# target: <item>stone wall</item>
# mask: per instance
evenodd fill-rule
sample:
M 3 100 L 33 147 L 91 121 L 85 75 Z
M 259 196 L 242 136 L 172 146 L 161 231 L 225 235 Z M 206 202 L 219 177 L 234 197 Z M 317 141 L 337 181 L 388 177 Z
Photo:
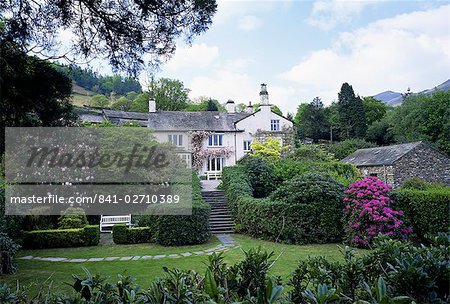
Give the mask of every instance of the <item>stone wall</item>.
M 360 171 L 362 176 L 365 177 L 373 175 L 377 176 L 377 178 L 383 180 L 383 182 L 388 183 L 386 184 L 394 185 L 395 181 L 394 174 L 394 167 L 392 166 L 359 166 L 358 168 Z
M 395 187 L 400 185 L 407 180 L 411 178 L 419 178 L 427 181 L 443 183 L 450 186 L 450 157 L 442 153 L 441 153 L 425 144 L 421 144 L 394 163 L 394 185 Z

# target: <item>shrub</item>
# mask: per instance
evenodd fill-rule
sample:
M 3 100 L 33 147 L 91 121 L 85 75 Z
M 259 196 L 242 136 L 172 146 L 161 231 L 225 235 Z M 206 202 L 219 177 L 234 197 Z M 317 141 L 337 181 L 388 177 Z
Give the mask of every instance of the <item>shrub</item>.
M 354 165 L 337 162 L 303 162 L 291 160 L 282 160 L 273 167 L 274 182 L 277 188 L 283 181 L 289 180 L 297 175 L 309 172 L 319 172 L 331 175 L 332 177 L 345 185 L 347 185 L 355 181 L 360 174 Z
M 335 218 L 340 212 L 339 206 L 336 211 L 330 211 L 337 206 L 327 209 L 324 213 L 324 205 L 320 204 L 298 204 L 287 203 L 283 201 L 274 201 L 270 199 L 261 199 L 253 198 L 249 181 L 244 168 L 240 166 L 224 168 L 223 175 L 223 182 L 226 194 L 236 226 L 243 232 L 252 236 L 272 240 L 280 240 L 289 243 L 305 244 L 306 243 L 323 243 L 337 241 L 341 240 L 341 230 L 338 228 L 339 224 L 339 217 Z
M 423 190 L 424 190 L 435 188 L 440 188 L 445 187 L 444 185 L 437 183 L 431 183 L 423 180 L 419 178 L 412 178 L 407 180 L 402 184 L 400 188 L 403 189 Z
M 34 249 L 48 248 L 65 247 L 92 246 L 98 245 L 100 237 L 99 226 L 91 225 L 93 226 L 85 226 L 84 228 L 64 229 L 30 231 L 24 232 L 24 238 L 23 243 L 24 247 Z
M 113 239 L 114 243 L 119 244 L 130 244 L 143 243 L 147 243 L 151 241 L 151 229 L 148 227 L 143 227 L 129 228 L 124 224 L 117 224 L 113 226 Z
M 447 232 L 450 226 L 450 187 L 443 187 L 441 188 L 434 188 L 426 190 L 402 189 L 394 191 L 392 194 L 392 198 L 394 202 L 394 206 L 399 209 L 404 210 L 405 216 L 412 228 L 419 241 L 424 241 L 426 235 L 429 234 L 435 235 L 439 232 Z
M 361 256 L 355 254 L 353 250 L 348 247 L 341 251 L 344 256 L 343 262 L 330 262 L 322 257 L 315 257 L 300 261 L 288 285 L 292 288 L 289 293 L 289 300 L 294 303 L 320 303 L 315 300 L 321 296 L 352 303 L 399 303 L 403 302 L 430 303 L 447 303 L 450 298 L 448 279 L 450 272 L 450 264 L 448 258 L 449 242 L 449 235 L 442 236 L 440 241 L 430 247 L 419 246 L 417 247 L 408 242 L 402 242 L 385 238 L 379 238 L 375 239 L 373 250 Z
M 356 181 L 354 184 L 349 185 L 349 189 L 345 191 L 345 195 L 344 200 L 346 204 L 344 211 L 344 221 L 347 243 L 357 246 L 367 246 L 371 244 L 374 237 L 380 234 L 398 238 L 407 238 L 412 231 L 410 227 L 405 227 L 404 223 L 402 219 L 403 211 L 396 211 L 391 207 L 392 203 L 388 193 L 393 188 L 375 177 L 366 177 L 365 179 Z
M 260 157 L 250 157 L 245 160 L 244 164 L 247 175 L 253 190 L 253 197 L 265 197 L 269 195 L 274 189 L 273 179 L 272 168 L 268 161 Z
M 60 217 L 58 220 L 58 226 L 60 229 L 81 228 L 89 224 L 88 223 L 88 222 L 84 209 L 80 208 L 68 207 Z
M 156 243 L 166 246 L 175 246 L 197 244 L 205 243 L 209 240 L 210 236 L 209 226 L 210 206 L 199 200 L 194 200 L 192 208 L 192 215 L 172 215 L 158 216 L 157 219 L 158 222 L 156 234 Z
M 362 139 L 349 139 L 339 142 L 326 146 L 326 150 L 330 153 L 331 153 L 339 160 L 341 160 L 354 152 L 359 149 L 370 148 L 376 147 L 376 145 L 372 143 L 366 141 Z
M 198 177 L 193 171 L 192 176 L 192 215 L 173 215 L 151 216 L 150 219 L 155 223 L 152 229 L 155 229 L 155 239 L 157 243 L 166 246 L 173 246 L 199 244 L 207 242 L 211 236 L 209 227 L 210 209 L 210 205 L 204 202 L 201 196 L 201 185 Z
M 17 252 L 20 248 L 20 246 L 14 242 L 11 238 L 8 237 L 6 233 L 0 232 L 0 275 L 5 274 L 13 274 L 16 270 L 14 263 L 14 257 Z
M 324 150 L 322 146 L 318 145 L 301 145 L 294 150 L 285 157 L 292 160 L 306 162 L 304 161 L 317 162 L 329 162 L 336 161 L 334 155 Z

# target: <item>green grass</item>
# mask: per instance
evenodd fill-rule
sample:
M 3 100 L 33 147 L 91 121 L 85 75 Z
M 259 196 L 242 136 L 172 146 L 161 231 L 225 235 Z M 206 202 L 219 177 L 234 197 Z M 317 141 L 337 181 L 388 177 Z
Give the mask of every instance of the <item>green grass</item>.
M 136 282 L 144 288 L 148 287 L 151 281 L 156 277 L 163 275 L 163 266 L 185 269 L 192 269 L 203 274 L 206 268 L 207 256 L 192 256 L 175 259 L 171 258 L 128 261 L 108 261 L 76 263 L 40 261 L 34 260 L 17 260 L 19 271 L 13 275 L 0 277 L 0 282 L 14 283 L 18 280 L 25 285 L 32 284 L 30 288 L 31 292 L 37 292 L 39 284 L 44 283 L 48 285 L 51 281 L 54 289 L 65 292 L 70 292 L 72 288 L 63 282 L 72 283 L 71 274 L 84 275 L 82 267 L 86 267 L 92 274 L 100 274 L 109 277 L 109 281 L 116 281 L 118 273 L 130 275 L 136 278 Z M 294 270 L 298 261 L 309 256 L 324 256 L 331 260 L 340 261 L 342 257 L 339 251 L 338 244 L 310 245 L 289 245 L 263 241 L 240 235 L 235 235 L 234 238 L 241 247 L 231 249 L 225 253 L 225 261 L 230 264 L 234 264 L 242 260 L 243 256 L 242 249 L 246 250 L 259 246 L 266 251 L 274 251 L 277 261 L 271 270 L 272 274 L 280 275 L 286 281 Z M 80 258 L 112 256 L 153 255 L 157 254 L 180 253 L 188 251 L 197 251 L 215 246 L 219 242 L 215 238 L 207 244 L 194 246 L 164 247 L 152 244 L 101 246 L 82 248 L 74 248 L 31 250 L 24 250 L 20 252 L 19 256 L 31 255 L 45 257 L 75 257 Z
M 68 248 L 61 248 L 47 249 L 23 250 L 18 253 L 18 257 L 25 256 L 54 257 L 77 258 L 113 257 L 117 257 L 150 255 L 180 253 L 197 251 L 207 249 L 215 246 L 220 243 L 214 236 L 208 243 L 200 245 L 192 246 L 166 247 L 160 245 L 149 243 L 144 244 L 124 245 L 100 246 Z

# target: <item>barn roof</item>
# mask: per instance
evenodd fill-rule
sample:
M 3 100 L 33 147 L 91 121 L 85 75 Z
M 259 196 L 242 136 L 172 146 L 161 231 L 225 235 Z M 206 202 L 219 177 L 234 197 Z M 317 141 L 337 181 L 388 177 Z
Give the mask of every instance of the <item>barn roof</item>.
M 356 151 L 352 154 L 343 159 L 342 162 L 353 164 L 357 166 L 372 166 L 391 165 L 402 157 L 421 144 L 423 142 L 415 142 L 413 143 L 401 144 L 382 147 L 370 148 L 364 149 L 360 149 Z
M 106 118 L 111 122 L 121 124 L 132 121 L 157 131 L 191 131 L 195 130 L 218 131 L 236 131 L 234 124 L 237 121 L 250 115 L 249 113 L 230 113 L 213 111 L 193 112 L 167 111 L 159 111 L 152 113 L 143 113 L 119 111 L 108 110 L 104 109 L 103 112 Z

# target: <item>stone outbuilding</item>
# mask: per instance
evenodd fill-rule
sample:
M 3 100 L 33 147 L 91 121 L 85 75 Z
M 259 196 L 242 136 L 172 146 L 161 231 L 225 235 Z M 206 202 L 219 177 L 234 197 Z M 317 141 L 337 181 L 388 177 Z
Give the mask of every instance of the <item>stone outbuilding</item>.
M 417 178 L 432 182 L 437 182 L 450 185 L 450 157 L 433 148 L 429 145 L 422 142 L 411 143 L 381 147 L 362 149 L 356 151 L 342 160 L 342 162 L 353 164 L 359 169 L 364 177 L 369 176 L 376 176 L 387 183 L 397 187 L 407 180 L 413 178 Z

